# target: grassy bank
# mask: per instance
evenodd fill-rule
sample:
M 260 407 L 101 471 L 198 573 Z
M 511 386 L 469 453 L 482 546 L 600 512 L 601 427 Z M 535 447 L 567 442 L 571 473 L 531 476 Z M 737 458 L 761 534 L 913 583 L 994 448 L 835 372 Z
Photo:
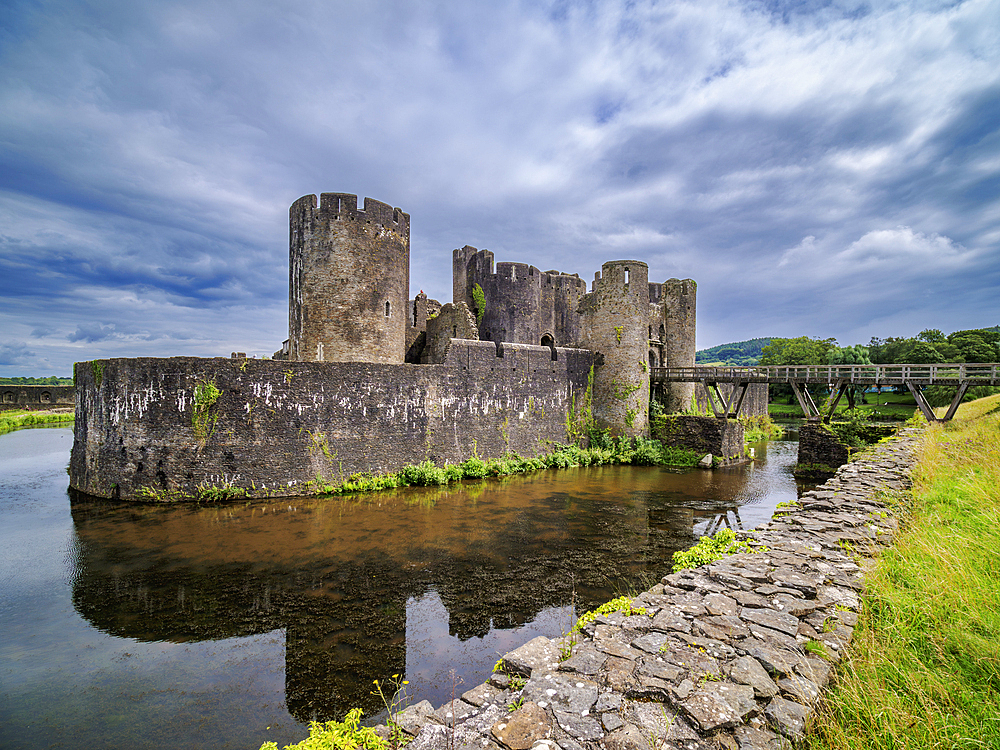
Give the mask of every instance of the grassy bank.
M 867 572 L 864 611 L 855 631 L 850 656 L 838 667 L 839 683 L 826 700 L 806 744 L 811 750 L 834 749 L 1000 748 L 1000 395 L 964 404 L 953 422 L 929 427 L 920 450 L 912 495 L 896 544 Z
M 74 415 L 73 411 L 65 412 L 37 412 L 16 410 L 0 412 L 0 435 L 19 428 L 34 425 L 54 423 L 69 423 L 74 421 Z
M 382 490 L 405 486 L 424 486 L 443 485 L 467 479 L 508 476 L 552 468 L 567 468 L 615 464 L 650 465 L 664 465 L 680 467 L 694 467 L 701 456 L 693 451 L 661 445 L 659 441 L 640 438 L 614 440 L 603 436 L 587 449 L 574 444 L 557 446 L 551 452 L 535 457 L 524 457 L 512 452 L 497 458 L 483 459 L 475 455 L 458 464 L 446 464 L 440 467 L 428 460 L 416 465 L 406 466 L 397 472 L 386 474 L 361 473 L 352 475 L 341 483 L 327 482 L 320 478 L 308 489 L 315 494 L 349 494 Z
M 871 393 L 865 394 L 869 404 L 858 403 L 857 408 L 873 421 L 888 420 L 904 421 L 912 417 L 917 405 L 912 395 L 908 393 L 902 394 L 887 391 L 880 394 Z M 773 418 L 789 419 L 805 417 L 794 396 L 783 397 L 768 404 L 768 413 Z M 849 410 L 846 395 L 838 405 L 836 413 L 841 414 Z M 817 405 L 821 406 L 825 398 L 817 399 Z

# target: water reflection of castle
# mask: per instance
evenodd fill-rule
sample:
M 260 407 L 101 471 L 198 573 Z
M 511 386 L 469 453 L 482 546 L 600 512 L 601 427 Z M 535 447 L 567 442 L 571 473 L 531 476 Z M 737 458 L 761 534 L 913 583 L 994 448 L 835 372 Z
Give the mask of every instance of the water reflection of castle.
M 105 633 L 144 641 L 197 642 L 286 630 L 285 682 L 288 710 L 299 720 L 339 717 L 351 705 L 377 711 L 369 691 L 371 680 L 406 672 L 406 600 L 436 589 L 448 613 L 448 632 L 462 640 L 529 622 L 544 608 L 568 605 L 573 587 L 577 603 L 587 607 L 607 598 L 611 579 L 648 572 L 659 575 L 673 551 L 691 544 L 692 528 L 707 517 L 739 511 L 733 503 L 748 483 L 743 472 L 673 475 L 655 468 L 608 467 L 578 474 L 585 480 L 572 483 L 571 472 L 547 472 L 517 481 L 516 491 L 503 491 L 501 483 L 487 482 L 478 496 L 458 490 L 413 491 L 397 496 L 374 496 L 363 501 L 311 500 L 217 508 L 130 506 L 78 500 L 71 506 L 78 545 L 73 601 L 81 616 Z

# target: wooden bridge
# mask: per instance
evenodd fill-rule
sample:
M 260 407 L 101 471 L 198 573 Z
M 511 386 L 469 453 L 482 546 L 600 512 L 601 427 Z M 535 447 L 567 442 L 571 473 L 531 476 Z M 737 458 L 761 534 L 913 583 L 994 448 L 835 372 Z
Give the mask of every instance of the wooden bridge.
M 913 395 L 919 408 L 929 421 L 947 421 L 952 419 L 959 404 L 971 385 L 1000 386 L 1000 363 L 984 364 L 967 364 L 819 365 L 744 367 L 665 367 L 651 368 L 651 383 L 686 382 L 699 382 L 705 387 L 711 408 L 718 418 L 738 417 L 748 386 L 753 383 L 779 383 L 791 386 L 808 421 L 829 421 L 839 401 L 846 393 L 850 406 L 854 407 L 852 386 L 869 387 L 906 386 Z M 941 385 L 956 387 L 957 392 L 943 419 L 937 419 L 922 392 L 922 386 Z M 807 384 L 824 384 L 837 393 L 820 410 L 807 390 Z M 720 382 L 734 385 L 727 397 L 718 388 Z M 716 407 L 713 390 L 721 405 L 721 409 Z

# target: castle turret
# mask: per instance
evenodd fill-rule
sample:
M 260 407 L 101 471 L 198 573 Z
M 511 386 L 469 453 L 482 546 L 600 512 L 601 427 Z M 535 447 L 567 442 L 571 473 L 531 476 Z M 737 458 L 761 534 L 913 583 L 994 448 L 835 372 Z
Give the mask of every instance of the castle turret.
M 662 367 L 693 367 L 695 363 L 696 347 L 696 299 L 697 285 L 695 281 L 690 279 L 681 280 L 673 278 L 666 281 L 662 287 L 662 313 L 665 326 L 665 338 L 663 342 Z M 667 412 L 679 412 L 691 408 L 695 390 L 695 383 L 665 383 L 665 408 Z
M 592 404 L 593 416 L 598 428 L 610 430 L 613 435 L 644 435 L 648 430 L 649 383 L 648 348 L 649 289 L 647 264 L 632 259 L 603 263 L 602 272 L 596 274 L 592 292 L 581 300 L 579 309 L 583 319 L 581 327 L 586 347 L 595 353 Z
M 409 270 L 409 215 L 384 203 L 365 197 L 363 210 L 357 209 L 357 196 L 352 194 L 322 193 L 318 208 L 316 195 L 306 195 L 290 207 L 289 292 L 289 356 L 290 360 L 313 361 L 403 363 L 406 346 Z

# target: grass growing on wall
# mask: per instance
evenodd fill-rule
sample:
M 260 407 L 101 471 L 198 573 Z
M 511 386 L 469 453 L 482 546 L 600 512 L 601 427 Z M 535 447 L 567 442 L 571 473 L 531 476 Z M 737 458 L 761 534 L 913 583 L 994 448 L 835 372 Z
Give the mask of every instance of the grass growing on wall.
M 864 606 L 848 659 L 839 666 L 838 685 L 815 722 L 807 744 L 811 750 L 961 748 L 1000 748 L 1000 395 L 962 405 L 955 421 L 929 426 L 920 450 L 908 519 L 893 548 L 867 573 Z
M 37 412 L 18 410 L 0 412 L 0 435 L 22 427 L 44 424 L 74 422 L 74 412 Z

